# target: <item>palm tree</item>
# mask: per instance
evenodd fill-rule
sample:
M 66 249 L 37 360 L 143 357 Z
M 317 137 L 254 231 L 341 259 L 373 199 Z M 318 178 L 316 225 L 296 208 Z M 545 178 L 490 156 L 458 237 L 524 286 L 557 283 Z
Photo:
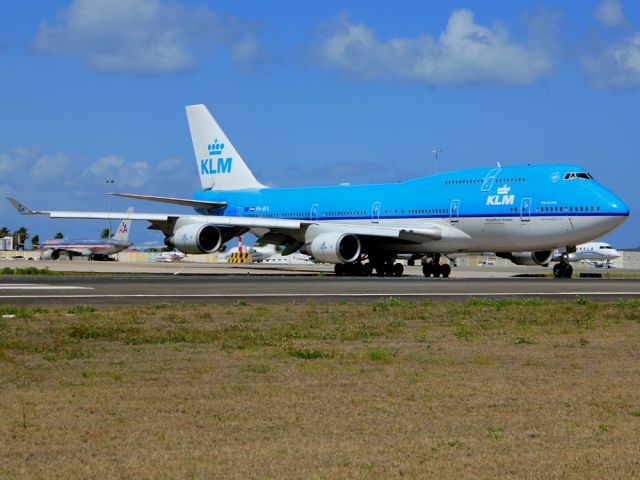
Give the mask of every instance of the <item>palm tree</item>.
M 31 243 L 32 247 L 36 247 L 39 245 L 40 241 L 39 235 L 33 235 L 31 239 Z
M 64 237 L 63 233 L 62 232 L 58 232 L 54 235 L 54 239 L 63 239 Z
M 27 229 L 25 227 L 21 227 L 14 231 L 14 237 L 16 246 L 16 250 L 20 250 L 20 249 L 24 250 L 24 243 L 29 236 Z
M 103 239 L 110 238 L 110 231 L 108 228 L 101 230 L 100 238 Z
M 0 238 L 11 236 L 11 234 L 10 230 L 6 227 L 1 227 L 0 230 Z

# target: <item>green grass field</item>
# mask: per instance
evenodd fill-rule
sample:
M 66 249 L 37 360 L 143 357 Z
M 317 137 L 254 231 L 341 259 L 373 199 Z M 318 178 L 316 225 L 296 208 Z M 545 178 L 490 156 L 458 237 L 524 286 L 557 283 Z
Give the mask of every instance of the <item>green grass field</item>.
M 614 303 L 470 300 L 465 303 L 410 303 L 391 299 L 375 304 L 168 306 L 117 308 L 0 308 L 0 478 L 206 477 L 211 478 L 490 478 L 503 477 L 630 478 L 640 476 L 640 301 Z

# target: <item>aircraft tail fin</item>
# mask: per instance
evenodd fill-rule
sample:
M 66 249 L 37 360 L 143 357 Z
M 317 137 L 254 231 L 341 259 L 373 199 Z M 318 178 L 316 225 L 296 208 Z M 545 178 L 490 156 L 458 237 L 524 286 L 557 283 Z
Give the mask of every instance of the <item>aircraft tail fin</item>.
M 123 219 L 113 236 L 113 240 L 124 243 L 129 241 L 129 237 L 131 225 L 131 219 Z M 133 207 L 129 207 L 127 211 L 129 213 L 133 213 L 134 209 Z
M 221 190 L 261 189 L 266 187 L 257 180 L 235 148 L 204 104 L 187 106 L 186 111 L 196 159 L 198 171 L 203 189 Z

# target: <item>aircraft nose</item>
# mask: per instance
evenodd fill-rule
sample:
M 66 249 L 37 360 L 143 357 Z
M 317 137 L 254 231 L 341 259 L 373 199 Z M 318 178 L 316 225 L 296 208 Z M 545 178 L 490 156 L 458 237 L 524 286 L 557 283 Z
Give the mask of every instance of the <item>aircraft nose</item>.
M 629 208 L 627 204 L 623 200 L 618 197 L 614 195 L 612 199 L 610 200 L 609 205 L 612 211 L 615 215 L 619 215 L 623 217 L 629 217 Z
M 616 226 L 622 225 L 629 217 L 629 208 L 627 204 L 623 200 L 616 196 L 614 196 L 610 202 L 610 208 L 613 214 L 614 220 Z

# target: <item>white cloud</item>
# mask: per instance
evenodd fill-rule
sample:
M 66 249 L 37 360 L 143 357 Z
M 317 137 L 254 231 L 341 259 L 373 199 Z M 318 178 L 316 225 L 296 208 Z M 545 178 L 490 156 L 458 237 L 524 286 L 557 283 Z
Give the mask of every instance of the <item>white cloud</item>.
M 197 57 L 211 53 L 217 46 L 226 45 L 234 50 L 252 42 L 254 51 L 258 51 L 255 33 L 248 26 L 240 24 L 235 18 L 221 16 L 206 6 L 190 7 L 161 0 L 74 0 L 62 14 L 59 22 L 51 23 L 43 22 L 38 29 L 34 43 L 35 48 L 41 52 L 80 58 L 90 68 L 97 71 L 136 74 L 148 74 L 178 72 L 193 67 L 197 62 Z M 246 68 L 247 61 L 254 60 L 245 55 L 239 59 L 241 68 Z
M 582 67 L 594 86 L 601 88 L 627 88 L 640 87 L 640 31 L 631 36 L 612 44 L 603 47 L 591 54 L 583 55 L 581 59 Z
M 163 192 L 180 190 L 189 195 L 198 183 L 192 164 L 186 166 L 184 160 L 174 157 L 151 164 L 145 161 L 129 161 L 118 155 L 108 155 L 93 161 L 89 161 L 76 155 L 63 152 L 46 152 L 39 146 L 30 147 L 19 147 L 0 153 L 0 175 L 3 181 L 13 186 L 12 191 L 16 194 L 20 192 L 47 194 L 66 192 L 73 196 L 90 196 L 101 195 L 108 190 L 124 191 L 129 190 Z M 106 179 L 114 180 L 114 186 L 107 185 Z
M 597 19 L 604 25 L 608 27 L 623 27 L 627 26 L 627 22 L 624 16 L 620 0 L 603 0 L 597 7 L 594 14 Z
M 369 79 L 388 78 L 419 82 L 431 85 L 456 84 L 526 84 L 549 74 L 554 67 L 554 27 L 557 20 L 553 14 L 546 14 L 544 23 L 538 18 L 530 18 L 529 43 L 515 41 L 504 26 L 498 23 L 491 28 L 476 24 L 472 11 L 460 9 L 451 14 L 445 31 L 436 39 L 426 34 L 411 38 L 395 38 L 385 41 L 378 40 L 373 30 L 364 25 L 350 22 L 346 15 L 342 15 L 331 25 L 325 28 L 316 47 L 317 59 L 323 66 L 336 69 L 358 78 Z M 544 24 L 549 25 L 544 30 L 539 27 Z

